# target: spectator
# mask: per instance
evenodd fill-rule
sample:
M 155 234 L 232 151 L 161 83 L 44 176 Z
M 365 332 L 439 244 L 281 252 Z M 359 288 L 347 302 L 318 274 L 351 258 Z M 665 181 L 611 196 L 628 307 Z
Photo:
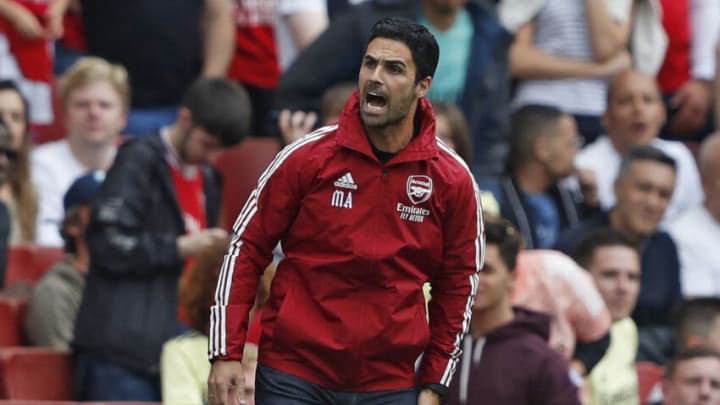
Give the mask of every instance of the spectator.
M 525 308 L 550 315 L 551 319 L 550 332 L 550 346 L 559 351 L 580 375 L 584 375 L 592 369 L 603 356 L 609 345 L 610 314 L 590 276 L 568 256 L 557 251 L 541 250 L 522 250 L 518 256 L 513 295 L 513 304 Z
M 632 149 L 624 156 L 615 184 L 616 204 L 611 210 L 587 219 L 561 235 L 557 247 L 564 252 L 572 252 L 579 240 L 596 228 L 608 226 L 621 232 L 637 246 L 641 253 L 641 280 L 638 301 L 632 316 L 639 329 L 639 359 L 663 364 L 673 350 L 672 335 L 669 321 L 673 308 L 681 299 L 681 293 L 678 256 L 676 246 L 668 234 L 658 229 L 658 225 L 668 205 L 675 181 L 675 161 L 653 146 L 640 146 Z
M 162 399 L 165 404 L 203 405 L 208 403 L 207 388 L 207 380 L 210 370 L 210 364 L 207 360 L 209 313 L 208 309 L 211 305 L 222 263 L 223 255 L 226 250 L 229 240 L 225 239 L 207 247 L 183 276 L 179 285 L 178 299 L 187 316 L 190 330 L 170 340 L 163 345 L 161 359 Z M 243 366 L 247 383 L 242 397 L 247 405 L 254 405 L 254 377 L 257 359 L 257 348 L 260 323 L 256 314 L 246 344 L 244 349 Z M 269 287 L 269 278 L 261 283 L 258 297 L 265 296 Z M 265 275 L 271 275 L 272 271 L 267 271 Z M 256 305 L 263 305 L 259 300 Z
M 662 405 L 677 405 L 700 404 L 714 405 L 720 403 L 720 356 L 714 350 L 703 348 L 693 348 L 680 353 L 667 365 L 663 385 L 663 400 Z
M 554 245 L 560 232 L 576 224 L 594 209 L 583 203 L 582 195 L 566 185 L 561 181 L 574 173 L 573 161 L 581 142 L 574 118 L 553 107 L 534 105 L 527 105 L 514 112 L 511 122 L 509 159 L 507 163 L 507 173 L 496 180 L 481 185 L 493 192 L 500 205 L 502 216 L 506 217 L 521 231 L 526 247 L 530 249 L 547 249 Z
M 663 65 L 657 77 L 660 88 L 665 100 L 669 120 L 663 130 L 663 137 L 700 140 L 712 131 L 711 107 L 713 102 L 712 91 L 712 82 L 715 77 L 715 62 L 713 52 L 717 40 L 720 36 L 720 2 L 712 0 L 659 0 L 662 7 L 662 24 L 668 35 L 669 42 Z
M 590 142 L 602 133 L 601 117 L 605 109 L 603 102 L 606 97 L 608 78 L 629 67 L 631 62 L 627 47 L 629 38 L 631 1 L 619 2 L 615 5 L 603 0 L 548 0 L 529 2 L 518 0 L 504 0 L 500 2 L 500 13 L 506 26 L 512 30 L 517 29 L 509 57 L 510 73 L 518 82 L 513 104 L 519 106 L 530 104 L 552 105 L 575 117 L 581 134 Z
M 65 13 L 63 17 L 63 33 L 62 37 L 55 41 L 53 57 L 53 68 L 55 76 L 61 76 L 80 58 L 86 55 L 87 49 L 84 26 L 82 18 L 81 0 L 67 0 L 67 5 Z
M 631 148 L 638 145 L 651 145 L 661 150 L 675 160 L 677 180 L 674 194 L 663 219 L 663 225 L 667 224 L 687 209 L 701 203 L 703 198 L 699 175 L 694 158 L 686 146 L 679 142 L 657 139 L 660 129 L 666 117 L 657 85 L 651 77 L 636 70 L 628 70 L 617 76 L 612 82 L 608 93 L 607 110 L 602 118 L 607 134 L 581 150 L 576 159 L 576 165 L 580 168 L 588 170 L 595 174 L 600 204 L 603 209 L 610 209 L 615 203 L 616 197 L 613 188 L 622 156 Z
M 329 23 L 327 5 L 327 0 L 277 0 L 277 18 L 275 29 L 280 64 L 283 71 L 287 69 L 297 56 L 301 52 L 308 46 L 327 28 Z
M 129 91 L 126 72 L 124 68 L 94 57 L 81 58 L 60 80 L 59 89 L 67 132 L 66 138 L 36 147 L 31 154 L 31 171 L 33 182 L 38 192 L 38 213 L 36 223 L 36 240 L 38 244 L 52 246 L 62 246 L 62 239 L 59 232 L 63 216 L 62 198 L 73 180 L 89 171 L 106 170 L 111 166 L 117 150 L 118 136 L 126 122 L 129 99 Z
M 532 404 L 579 404 L 577 389 L 570 379 L 567 364 L 561 355 L 548 345 L 550 320 L 548 316 L 512 306 L 511 298 L 515 276 L 515 264 L 522 243 L 520 235 L 509 225 L 496 220 L 488 220 L 485 226 L 486 244 L 485 263 L 473 307 L 469 333 L 462 342 L 462 356 L 458 366 L 459 373 L 451 384 L 444 403 L 449 405 L 472 404 L 511 404 L 515 405 Z
M 221 189 L 217 173 L 207 165 L 227 147 L 234 145 L 247 133 L 250 113 L 248 94 L 237 84 L 221 79 L 199 79 L 189 88 L 175 123 L 158 134 L 126 142 L 121 148 L 92 209 L 87 234 L 91 262 L 86 285 L 75 328 L 75 378 L 77 400 L 160 401 L 159 361 L 162 344 L 182 329 L 177 316 L 177 283 L 186 261 L 196 256 L 207 246 L 227 237 L 226 231 L 213 227 L 217 224 Z
M 436 136 L 442 140 L 460 156 L 466 164 L 471 165 L 473 149 L 469 126 L 465 117 L 462 111 L 456 104 L 444 102 L 435 102 L 433 106 L 436 116 Z
M 9 127 L 5 125 L 4 121 L 0 117 L 0 188 L 11 178 L 13 167 L 17 158 L 18 152 L 13 146 L 12 136 Z M 4 286 L 7 255 L 7 248 L 10 235 L 11 221 L 9 212 L 4 203 L 0 202 L 0 289 Z
M 449 3 L 438 0 L 396 0 L 386 1 L 372 0 L 356 5 L 352 10 L 331 21 L 330 25 L 295 61 L 281 78 L 278 88 L 278 109 L 318 111 L 323 92 L 336 83 L 356 80 L 358 72 L 356 62 L 362 59 L 366 37 L 372 24 L 383 17 L 403 17 L 422 23 L 438 38 L 442 52 L 438 66 L 438 78 L 427 98 L 432 102 L 441 101 L 454 102 L 460 106 L 469 122 L 474 146 L 474 160 L 471 168 L 476 175 L 499 173 L 506 153 L 505 127 L 507 123 L 507 108 L 510 84 L 506 69 L 507 51 L 511 37 L 499 24 L 492 9 L 476 0 Z
M 338 125 L 325 128 L 299 140 L 280 153 L 238 217 L 215 302 L 211 314 L 211 348 L 210 404 L 232 404 L 236 390 L 242 389 L 241 353 L 257 281 L 272 256 L 273 249 L 280 240 L 286 257 L 280 263 L 264 315 L 256 388 L 258 404 L 315 401 L 306 394 L 311 391 L 329 403 L 344 402 L 438 404 L 451 379 L 475 290 L 483 250 L 481 208 L 473 178 L 458 156 L 436 139 L 433 109 L 425 97 L 433 81 L 439 50 L 433 35 L 422 26 L 407 19 L 387 18 L 376 22 L 368 36 L 358 81 L 358 89 L 346 105 Z M 433 285 L 433 297 L 426 315 L 421 287 L 426 280 Z M 416 372 L 414 365 L 420 354 L 424 353 Z
M 156 133 L 159 128 L 174 123 L 183 94 L 192 81 L 199 76 L 210 77 L 225 75 L 232 57 L 234 40 L 232 4 L 229 0 L 132 0 L 113 2 L 102 0 L 81 0 L 82 13 L 89 53 L 126 67 L 130 75 L 133 99 L 125 134 L 140 135 Z
M 620 232 L 605 227 L 592 232 L 579 242 L 574 254 L 576 261 L 590 273 L 611 314 L 613 322 L 610 334 L 611 344 L 604 356 L 589 375 L 589 390 L 590 404 L 634 405 L 639 404 L 638 391 L 638 376 L 634 365 L 638 347 L 638 335 L 637 328 L 630 315 L 636 303 L 640 287 L 640 257 L 635 245 Z
M 705 198 L 704 205 L 699 205 L 691 208 L 678 217 L 668 226 L 668 230 L 677 245 L 680 258 L 682 287 L 684 296 L 720 296 L 720 254 L 714 242 L 720 240 L 720 134 L 716 134 L 705 139 L 699 152 L 699 166 Z
M 13 82 L 9 81 L 0 81 L 0 115 L 8 127 L 12 137 L 12 147 L 19 152 L 7 182 L 0 186 L 0 199 L 5 205 L 9 211 L 12 224 L 10 232 L 10 244 L 34 243 L 36 234 L 36 222 L 38 206 L 38 196 L 30 175 L 30 162 L 31 138 L 29 130 L 29 107 L 27 102 Z
M 272 107 L 275 89 L 279 80 L 281 73 L 275 39 L 275 27 L 277 0 L 232 0 L 235 5 L 235 50 L 228 69 L 228 77 L 239 82 L 246 88 L 251 99 L 252 109 L 251 134 L 260 136 L 272 134 L 267 127 L 270 120 L 270 112 Z
M 687 299 L 681 304 L 675 317 L 675 330 L 678 340 L 678 346 L 683 349 L 691 348 L 701 346 L 707 347 L 717 351 L 720 350 L 720 298 L 716 297 L 702 297 Z
M 95 171 L 82 176 L 73 182 L 63 199 L 65 213 L 60 232 L 64 241 L 65 258 L 52 266 L 43 276 L 33 288 L 24 325 L 27 338 L 31 345 L 48 347 L 70 352 L 76 316 L 82 297 L 90 259 L 85 234 L 89 219 L 91 203 L 101 186 L 105 173 L 101 171 Z
M 52 56 L 50 52 L 51 41 L 62 36 L 62 21 L 68 0 L 39 1 L 19 0 L 0 0 L 0 78 L 17 82 L 24 96 L 31 100 L 29 114 L 30 122 L 37 124 L 48 124 L 53 121 L 52 96 L 52 84 L 53 76 Z

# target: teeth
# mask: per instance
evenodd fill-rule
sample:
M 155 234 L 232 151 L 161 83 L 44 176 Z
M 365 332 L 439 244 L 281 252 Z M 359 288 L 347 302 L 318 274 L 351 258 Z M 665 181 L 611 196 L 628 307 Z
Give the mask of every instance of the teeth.
M 368 92 L 368 95 L 379 97 L 383 97 L 378 93 L 372 92 Z

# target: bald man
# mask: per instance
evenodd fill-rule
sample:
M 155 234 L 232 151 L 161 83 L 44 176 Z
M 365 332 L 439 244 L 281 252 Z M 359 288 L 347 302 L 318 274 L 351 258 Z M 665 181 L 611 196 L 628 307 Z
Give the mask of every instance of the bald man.
M 677 178 L 675 191 L 664 217 L 661 226 L 666 225 L 684 211 L 703 202 L 703 195 L 698 172 L 693 156 L 683 143 L 657 138 L 666 119 L 665 109 L 658 86 L 653 78 L 636 70 L 628 70 L 614 77 L 610 85 L 607 98 L 607 108 L 601 120 L 608 134 L 602 136 L 579 152 L 575 161 L 577 167 L 595 173 L 598 195 L 601 207 L 606 210 L 612 208 L 616 201 L 613 186 L 620 165 L 621 155 L 634 146 L 651 145 L 661 150 L 677 162 Z
M 720 251 L 717 247 L 717 243 L 720 239 L 720 133 L 715 133 L 705 139 L 701 147 L 698 160 L 703 189 L 705 194 L 704 204 L 690 209 L 670 224 L 669 231 L 675 241 L 679 251 L 681 267 L 681 280 L 684 296 L 720 296 Z

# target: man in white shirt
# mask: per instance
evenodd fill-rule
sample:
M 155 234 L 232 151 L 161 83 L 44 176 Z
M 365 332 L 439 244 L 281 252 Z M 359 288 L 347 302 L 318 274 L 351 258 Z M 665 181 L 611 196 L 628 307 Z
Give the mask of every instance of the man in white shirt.
M 720 132 L 705 139 L 702 145 L 699 155 L 699 166 L 705 198 L 704 204 L 692 208 L 668 225 L 668 229 L 678 248 L 680 258 L 682 287 L 684 296 L 720 296 L 720 252 L 717 248 L 717 241 L 720 241 Z
M 64 215 L 63 197 L 74 180 L 87 172 L 98 170 L 107 170 L 112 165 L 117 149 L 118 135 L 127 122 L 130 95 L 126 71 L 123 66 L 111 64 L 102 59 L 94 57 L 82 58 L 61 77 L 59 92 L 62 102 L 67 134 L 65 139 L 44 144 L 34 149 L 31 156 L 32 179 L 38 193 L 38 210 L 36 230 L 36 244 L 52 246 L 62 246 L 63 242 L 60 233 L 60 226 Z
M 610 85 L 606 112 L 603 116 L 603 124 L 608 132 L 580 151 L 576 158 L 576 166 L 594 173 L 597 183 L 597 189 L 601 207 L 607 210 L 615 204 L 613 185 L 618 172 L 622 155 L 633 146 L 649 144 L 661 150 L 676 161 L 677 175 L 676 187 L 669 206 L 663 218 L 661 228 L 687 209 L 702 203 L 703 193 L 695 160 L 685 145 L 680 142 L 664 140 L 657 138 L 666 119 L 666 115 L 661 95 L 657 85 L 653 78 L 636 70 L 627 70 L 616 77 Z

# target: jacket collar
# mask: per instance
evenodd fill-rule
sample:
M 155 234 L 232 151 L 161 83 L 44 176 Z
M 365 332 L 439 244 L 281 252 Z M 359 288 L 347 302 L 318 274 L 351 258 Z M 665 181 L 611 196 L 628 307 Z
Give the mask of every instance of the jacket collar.
M 417 134 L 403 150 L 387 162 L 387 166 L 411 161 L 424 160 L 437 157 L 439 152 L 435 135 L 435 114 L 429 101 L 422 97 L 416 112 L 420 126 Z M 368 137 L 361 120 L 358 91 L 355 91 L 346 104 L 338 123 L 336 139 L 339 145 L 356 151 L 376 160 Z

